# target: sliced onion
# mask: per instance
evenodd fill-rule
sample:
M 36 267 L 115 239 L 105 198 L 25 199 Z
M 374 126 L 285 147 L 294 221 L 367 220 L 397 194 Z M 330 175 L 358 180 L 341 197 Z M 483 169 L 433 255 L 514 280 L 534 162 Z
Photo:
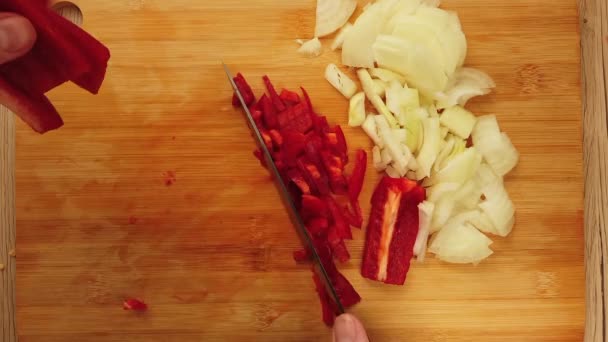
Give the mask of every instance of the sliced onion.
M 309 57 L 316 57 L 320 55 L 322 51 L 322 46 L 320 40 L 316 37 L 312 39 L 303 43 L 298 50 L 297 50 L 299 54 Z
M 353 80 L 351 79 L 334 64 L 329 64 L 326 68 L 325 73 L 325 77 L 328 82 L 344 96 L 349 99 L 357 92 L 357 87 Z
M 488 164 L 498 176 L 503 176 L 512 170 L 517 164 L 519 160 L 519 154 L 506 134 L 501 133 L 495 115 L 487 115 L 479 117 L 472 134 L 474 144 L 479 150 Z
M 394 135 L 385 117 L 380 115 L 374 116 L 380 137 L 384 143 L 384 147 L 390 154 L 393 160 L 392 167 L 402 176 L 404 176 L 408 170 L 407 167 L 409 160 L 412 156 L 411 154 L 407 155 L 404 152 L 399 141 Z
M 506 236 L 511 232 L 514 222 L 515 208 L 506 191 L 502 182 L 496 181 L 484 187 L 482 191 L 486 199 L 479 206 L 488 217 L 496 229 L 496 232 L 501 236 Z
M 447 196 L 455 192 L 462 186 L 458 183 L 441 183 L 428 188 L 427 189 L 427 200 L 434 203 L 438 202 L 442 198 Z
M 462 153 L 453 158 L 447 165 L 447 166 L 430 178 L 427 183 L 431 185 L 446 182 L 451 182 L 463 184 L 469 180 L 474 175 L 475 175 L 481 163 L 481 156 L 477 151 L 475 147 L 468 148 Z
M 386 89 L 388 85 L 383 81 L 378 79 L 373 79 L 374 85 L 374 90 L 375 94 L 383 98 L 385 97 Z
M 380 137 L 376 123 L 375 116 L 377 115 L 372 114 L 368 114 L 365 120 L 361 126 L 363 130 L 370 138 L 379 148 L 383 148 L 384 147 L 384 143 L 382 139 Z
M 460 106 L 453 106 L 445 109 L 441 116 L 440 121 L 441 124 L 449 129 L 449 131 L 463 139 L 468 139 L 474 127 L 476 122 L 476 118 L 472 113 Z
M 455 202 L 451 196 L 445 196 L 439 200 L 436 204 L 431 226 L 431 232 L 435 232 L 438 231 L 444 227 L 446 223 L 450 218 L 454 212 Z
M 332 43 L 331 48 L 333 50 L 341 49 L 345 39 L 347 35 L 352 28 L 352 24 L 351 24 L 347 22 L 341 29 L 334 39 Z
M 439 152 L 440 130 L 439 123 L 439 119 L 435 118 L 430 118 L 424 121 L 424 141 L 417 158 L 418 163 L 420 167 L 417 173 L 418 176 L 423 178 L 429 176 L 432 166 L 436 159 Z
M 419 215 L 419 228 L 418 233 L 415 244 L 413 250 L 414 254 L 417 258 L 418 261 L 423 262 L 425 257 L 430 229 L 431 219 L 432 219 L 435 206 L 432 202 L 424 201 L 418 205 Z
M 382 27 L 384 18 L 381 16 L 382 8 L 375 3 L 371 5 L 358 17 L 349 33 L 346 36 L 342 48 L 342 63 L 345 65 L 355 67 L 370 68 L 374 68 L 374 56 L 372 47 Z
M 369 71 L 370 75 L 374 78 L 379 79 L 387 83 L 387 84 L 394 80 L 397 80 L 402 86 L 405 82 L 405 77 L 392 71 L 386 69 L 378 68 L 373 68 L 369 69 Z
M 388 166 L 385 171 L 386 171 L 387 175 L 392 178 L 401 178 L 402 176 L 402 174 L 398 171 L 391 165 L 392 166 Z
M 357 0 L 317 0 L 315 33 L 315 36 L 319 37 L 323 37 L 334 32 L 345 24 L 351 16 L 355 10 L 357 5 Z
M 397 121 L 393 115 L 386 106 L 384 102 L 381 97 L 376 94 L 375 88 L 375 84 L 373 80 L 366 69 L 360 69 L 356 72 L 362 85 L 364 91 L 367 97 L 378 112 L 384 116 L 390 126 L 395 128 L 398 127 Z
M 349 126 L 354 127 L 361 126 L 365 120 L 366 116 L 365 107 L 365 93 L 361 92 L 351 97 L 349 105 L 349 123 L 348 121 Z
M 489 256 L 493 253 L 489 247 L 492 241 L 483 234 L 469 224 L 461 224 L 448 226 L 440 230 L 431 243 L 429 251 L 435 254 L 441 260 L 452 263 L 470 263 L 477 264 Z
M 374 146 L 372 150 L 372 156 L 374 167 L 378 172 L 383 171 L 386 169 L 387 165 L 383 163 L 381 155 L 381 150 L 378 146 Z

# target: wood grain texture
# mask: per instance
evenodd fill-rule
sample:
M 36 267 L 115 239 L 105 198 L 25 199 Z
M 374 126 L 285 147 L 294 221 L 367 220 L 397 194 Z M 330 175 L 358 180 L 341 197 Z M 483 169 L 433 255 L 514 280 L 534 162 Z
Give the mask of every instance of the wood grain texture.
M 345 123 L 347 103 L 321 79 L 324 65 L 339 58 L 331 51 L 312 61 L 296 55 L 293 40 L 312 34 L 314 0 L 283 2 L 274 0 L 209 2 L 145 0 L 80 1 L 85 27 L 107 43 L 114 53 L 103 93 L 93 98 L 70 84 L 50 94 L 66 119 L 66 127 L 40 138 L 19 122 L 17 126 L 17 214 L 19 261 L 17 311 L 19 337 L 27 341 L 72 341 L 329 340 L 330 332 L 320 322 L 320 310 L 307 266 L 294 265 L 290 252 L 300 245 L 268 176 L 251 155 L 253 144 L 241 116 L 230 107 L 230 89 L 219 66 L 220 59 L 247 76 L 261 92 L 259 77 L 267 72 L 279 87 L 306 86 L 320 111 L 336 123 Z M 489 71 L 499 85 L 495 93 L 470 104 L 475 113 L 495 113 L 522 154 L 521 164 L 505 181 L 518 209 L 516 229 L 508 239 L 495 239 L 495 255 L 477 267 L 441 264 L 432 258 L 424 265 L 414 265 L 405 287 L 392 287 L 362 280 L 358 273 L 364 234 L 358 231 L 349 246 L 354 260 L 341 268 L 365 299 L 352 311 L 365 321 L 372 340 L 445 341 L 574 341 L 583 340 L 584 305 L 582 153 L 578 16 L 574 0 L 553 1 L 523 0 L 490 3 L 481 0 L 445 1 L 445 7 L 459 11 L 470 46 L 467 64 Z M 144 316 L 120 310 L 124 297 L 141 297 L 152 306 Z M 357 129 L 345 129 L 351 149 L 370 146 L 367 138 Z M 367 203 L 378 176 L 369 175 L 362 198 Z M 165 181 L 168 173 L 175 173 L 175 184 L 166 187 Z
M 608 283 L 606 284 L 608 248 L 608 138 L 607 102 L 608 98 L 606 83 L 608 79 L 608 6 L 604 0 L 588 0 L 580 2 L 582 49 L 583 87 L 584 146 L 585 186 L 585 213 L 587 288 L 586 328 L 585 341 L 603 341 L 607 338 L 606 331 L 606 313 Z
M 16 233 L 15 226 L 16 222 L 15 215 L 15 176 L 14 172 L 15 158 L 14 142 L 15 138 L 15 117 L 6 109 L 0 106 L 0 341 L 15 342 L 17 337 L 16 320 L 16 304 L 15 287 L 16 271 L 15 258 L 10 255 L 15 252 Z

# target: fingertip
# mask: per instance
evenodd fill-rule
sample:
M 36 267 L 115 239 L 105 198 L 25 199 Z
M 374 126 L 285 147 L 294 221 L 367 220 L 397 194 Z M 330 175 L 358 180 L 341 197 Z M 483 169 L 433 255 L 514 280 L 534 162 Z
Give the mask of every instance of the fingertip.
M 36 39 L 36 30 L 30 21 L 24 17 L 11 13 L 2 13 L 0 16 L 0 63 L 2 63 L 15 59 L 24 55 L 34 46 Z

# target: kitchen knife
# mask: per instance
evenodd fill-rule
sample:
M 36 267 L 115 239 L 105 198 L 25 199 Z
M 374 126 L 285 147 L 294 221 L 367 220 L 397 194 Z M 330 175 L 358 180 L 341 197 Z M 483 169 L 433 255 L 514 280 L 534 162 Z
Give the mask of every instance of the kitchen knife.
M 234 91 L 237 96 L 246 115 L 247 121 L 255 139 L 265 159 L 268 171 L 270 171 L 291 219 L 297 230 L 306 248 L 308 248 L 312 255 L 319 274 L 332 298 L 333 299 L 340 314 L 344 313 L 344 308 L 341 302 L 315 247 L 313 241 L 302 220 L 284 182 L 260 133 L 239 89 L 234 81 L 231 73 L 226 65 L 222 63 L 227 76 Z

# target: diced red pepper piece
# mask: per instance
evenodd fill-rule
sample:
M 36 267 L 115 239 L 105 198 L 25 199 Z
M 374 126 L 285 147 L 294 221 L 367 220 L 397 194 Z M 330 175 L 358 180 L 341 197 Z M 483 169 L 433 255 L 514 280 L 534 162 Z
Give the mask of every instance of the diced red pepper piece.
M 343 165 L 341 159 L 332 155 L 329 151 L 323 149 L 320 154 L 323 165 L 328 175 L 329 181 L 332 191 L 336 194 L 342 194 L 346 193 L 347 189 L 347 182 L 345 177 L 343 173 Z
M 275 129 L 271 129 L 268 133 L 270 136 L 275 147 L 280 148 L 283 144 L 283 138 L 281 134 L 276 130 Z
M 280 97 L 284 104 L 293 105 L 299 103 L 300 103 L 300 97 L 298 93 L 290 91 L 286 89 L 282 89 L 280 96 Z
M 296 166 L 297 159 L 303 152 L 306 142 L 306 138 L 304 134 L 291 130 L 282 130 L 281 134 L 283 138 L 283 144 L 282 149 L 285 163 L 291 167 Z
M 415 242 L 418 230 L 418 214 L 417 207 L 419 203 L 423 201 L 425 196 L 424 189 L 415 182 L 405 178 L 395 179 L 388 177 L 384 177 L 376 189 L 372 197 L 372 208 L 368 225 L 362 268 L 362 275 L 367 278 L 384 282 L 390 284 L 403 284 L 409 267 L 410 260 L 413 254 L 413 246 Z
M 278 121 L 276 112 L 274 108 L 270 99 L 265 95 L 260 98 L 259 102 L 262 109 L 265 127 L 265 128 L 269 129 L 278 128 Z
M 313 122 L 310 113 L 306 111 L 306 104 L 300 103 L 292 107 L 288 108 L 284 111 L 278 114 L 278 124 L 281 129 L 286 130 L 286 129 L 293 130 L 303 133 L 308 132 L 313 126 Z
M 310 219 L 306 224 L 306 226 L 309 232 L 314 235 L 318 235 L 322 234 L 326 232 L 329 225 L 327 218 L 323 217 L 317 217 Z
M 257 149 L 253 151 L 253 155 L 259 160 L 261 165 L 265 168 L 267 168 L 266 161 L 261 150 Z
M 338 259 L 339 262 L 344 263 L 348 262 L 350 259 L 350 255 L 346 246 L 344 240 L 339 240 L 332 243 L 330 241 L 331 250 L 332 248 L 332 253 L 336 259 Z M 331 232 L 331 227 L 330 230 Z
M 263 122 L 263 115 L 262 111 L 255 109 L 250 109 L 250 112 L 255 123 L 257 128 L 259 129 L 266 128 Z
M 352 285 L 341 273 L 337 272 L 337 274 L 332 278 L 332 282 L 343 306 L 347 308 L 352 306 L 360 302 L 361 298 Z
M 287 176 L 290 182 L 293 182 L 300 190 L 303 195 L 308 195 L 312 192 L 309 185 L 305 180 L 301 173 L 298 169 L 291 169 L 287 172 Z
M 360 194 L 362 190 L 363 185 L 366 172 L 367 164 L 367 153 L 362 149 L 358 149 L 356 152 L 355 161 L 355 165 L 351 174 L 349 178 L 348 187 L 348 193 L 351 203 L 358 202 Z
M 326 117 L 324 116 L 315 116 L 314 119 L 314 129 L 317 134 L 321 136 L 323 136 L 331 131 L 329 124 Z
M 252 105 L 255 101 L 255 96 L 251 88 L 242 74 L 238 73 L 233 79 L 242 96 L 245 103 L 248 107 Z M 233 95 L 232 104 L 236 107 L 242 106 L 236 92 Z
M 263 76 L 263 80 L 268 91 L 269 92 L 270 98 L 274 107 L 277 112 L 281 112 L 285 110 L 286 108 L 285 104 L 282 101 L 280 97 L 276 91 L 273 85 L 268 76 L 264 75 L 266 76 Z
M 329 192 L 329 186 L 326 179 L 323 178 L 321 173 L 318 167 L 314 164 L 304 158 L 299 158 L 297 162 L 298 167 L 311 187 L 311 193 L 316 194 L 327 195 Z
M 352 239 L 352 233 L 349 225 L 348 225 L 338 204 L 333 197 L 330 195 L 325 197 L 325 200 L 330 213 L 332 226 L 336 229 L 337 235 L 340 239 Z
M 311 257 L 311 255 L 308 249 L 301 249 L 293 252 L 293 257 L 295 261 L 299 263 L 302 262 L 310 261 Z
M 261 130 L 260 129 L 260 133 L 263 139 L 268 150 L 271 151 L 273 150 L 273 143 L 272 139 L 270 135 L 267 131 Z
M 37 39 L 33 47 L 26 55 L 0 66 L 0 101 L 36 131 L 42 133 L 61 127 L 63 122 L 56 110 L 44 94 L 48 91 L 70 80 L 93 94 L 97 94 L 104 79 L 110 54 L 109 50 L 94 38 L 77 26 L 52 11 L 45 1 L 6 0 L 0 3 L 0 12 L 8 12 L 17 13 L 27 18 L 33 25 L 37 34 Z
M 304 97 L 304 103 L 306 103 L 308 111 L 308 112 L 313 113 L 315 113 L 313 108 L 311 100 L 305 88 L 301 87 L 302 92 Z
M 307 220 L 314 217 L 322 217 L 327 218 L 329 214 L 329 210 L 327 206 L 326 202 L 315 196 L 311 195 L 303 195 L 302 198 L 301 213 L 302 219 Z
M 126 299 L 123 303 L 123 310 L 142 311 L 146 311 L 148 307 L 145 303 L 137 299 Z

